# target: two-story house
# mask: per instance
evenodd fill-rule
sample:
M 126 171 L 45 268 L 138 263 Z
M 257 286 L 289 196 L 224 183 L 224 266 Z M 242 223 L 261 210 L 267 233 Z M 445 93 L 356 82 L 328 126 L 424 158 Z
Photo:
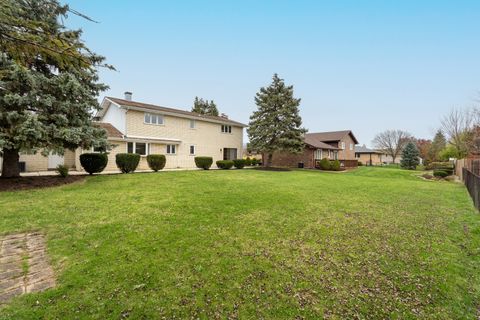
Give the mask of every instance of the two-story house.
M 305 147 L 302 153 L 296 154 L 285 152 L 275 152 L 271 163 L 275 166 L 296 167 L 300 164 L 307 168 L 315 168 L 319 160 L 326 158 L 330 160 L 340 160 L 341 166 L 346 168 L 351 167 L 356 167 L 358 162 L 355 157 L 355 145 L 359 143 L 351 130 L 345 130 L 343 131 L 324 132 L 312 133 L 306 133 L 304 139 Z
M 231 120 L 226 116 L 208 116 L 182 110 L 133 101 L 131 93 L 127 92 L 124 99 L 105 97 L 101 104 L 101 109 L 96 116 L 97 124 L 106 130 L 109 142 L 114 146 L 108 153 L 108 164 L 104 171 L 116 171 L 115 155 L 119 153 L 137 153 L 141 155 L 141 159 L 138 169 L 143 170 L 149 169 L 146 159 L 147 154 L 165 154 L 167 159 L 165 168 L 195 168 L 194 156 L 212 156 L 214 161 L 241 158 L 242 154 L 244 124 Z M 64 164 L 75 170 L 82 170 L 79 159 L 81 153 L 95 151 L 78 149 L 74 151 L 66 150 L 64 156 L 52 155 L 45 157 L 38 153 L 34 154 L 22 154 L 20 160 L 27 171 L 41 171 L 54 169 L 58 164 Z

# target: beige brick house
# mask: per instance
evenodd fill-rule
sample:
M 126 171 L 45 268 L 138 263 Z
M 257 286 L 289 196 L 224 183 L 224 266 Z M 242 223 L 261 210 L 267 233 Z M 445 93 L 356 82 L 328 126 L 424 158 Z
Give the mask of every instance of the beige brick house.
M 105 97 L 101 104 L 101 109 L 96 116 L 97 124 L 107 131 L 108 141 L 115 146 L 109 153 L 106 171 L 116 171 L 115 155 L 119 153 L 137 153 L 142 155 L 138 170 L 149 169 L 145 158 L 149 154 L 165 154 L 167 159 L 165 168 L 195 168 L 194 156 L 212 156 L 214 161 L 226 159 L 242 158 L 243 134 L 244 124 L 231 120 L 226 116 L 207 116 L 182 110 L 155 105 L 132 101 L 130 92 L 126 94 L 124 99 Z M 25 171 L 43 171 L 56 168 L 60 164 L 64 164 L 75 170 L 82 170 L 79 160 L 79 154 L 94 151 L 77 149 L 76 151 L 66 150 L 64 156 L 55 155 L 43 156 L 39 153 L 33 154 L 22 154 L 19 159 L 25 167 Z
M 322 132 L 314 133 L 307 133 L 304 138 L 305 148 L 301 154 L 294 154 L 286 152 L 277 152 L 273 154 L 272 165 L 276 166 L 295 167 L 302 163 L 305 168 L 313 168 L 317 166 L 317 162 L 324 158 L 332 160 L 340 160 L 342 168 L 357 167 L 357 161 L 355 157 L 355 145 L 359 143 L 351 130 L 345 130 L 343 131 Z

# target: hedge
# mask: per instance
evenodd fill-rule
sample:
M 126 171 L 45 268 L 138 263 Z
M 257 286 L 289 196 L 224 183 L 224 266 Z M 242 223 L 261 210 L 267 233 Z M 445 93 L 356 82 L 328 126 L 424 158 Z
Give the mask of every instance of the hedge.
M 216 161 L 216 164 L 219 169 L 231 169 L 233 167 L 234 163 L 234 161 L 230 160 L 218 160 L 220 161 Z
M 199 156 L 194 158 L 196 166 L 201 169 L 208 170 L 211 166 L 213 163 L 213 159 L 214 158 L 210 157 Z
M 319 163 L 320 169 L 325 170 L 331 170 L 331 163 L 327 158 L 323 158 Z
M 336 171 L 340 171 L 340 169 L 341 165 L 339 160 L 335 160 L 331 162 L 330 170 Z
M 147 156 L 147 162 L 149 167 L 156 172 L 163 169 L 164 168 L 166 163 L 166 159 L 165 155 L 159 154 L 151 154 Z
M 242 159 L 237 159 L 233 160 L 233 161 L 235 168 L 239 169 L 243 169 L 244 168 L 246 164 L 246 160 Z
M 252 164 L 252 159 L 249 157 L 248 156 L 245 160 L 245 166 L 251 166 Z
M 433 175 L 436 177 L 439 177 L 444 178 L 448 176 L 449 175 L 447 171 L 438 169 L 437 169 L 433 171 Z
M 256 166 L 258 164 L 258 160 L 256 158 L 252 158 L 251 160 L 251 164 L 252 166 Z
M 102 172 L 105 168 L 108 162 L 108 157 L 106 153 L 85 153 L 80 155 L 80 163 L 83 168 L 87 172 L 91 175 L 95 173 L 97 173 Z
M 129 153 L 120 153 L 116 155 L 116 163 L 117 167 L 121 170 L 122 173 L 127 173 L 134 172 L 136 169 L 138 165 L 140 160 L 140 156 L 139 154 Z

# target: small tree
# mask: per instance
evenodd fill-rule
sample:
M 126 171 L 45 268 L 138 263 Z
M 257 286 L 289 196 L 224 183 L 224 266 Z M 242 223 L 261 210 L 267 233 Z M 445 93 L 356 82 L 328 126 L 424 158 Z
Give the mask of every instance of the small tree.
M 299 153 L 303 151 L 304 145 L 304 135 L 307 130 L 301 127 L 302 123 L 298 108 L 301 100 L 293 97 L 293 86 L 286 86 L 283 79 L 280 79 L 277 74 L 274 74 L 272 83 L 267 87 L 262 87 L 256 95 L 255 100 L 258 110 L 254 112 L 250 118 L 249 128 L 247 130 L 250 141 L 249 147 L 258 152 L 267 154 L 267 158 L 264 165 L 268 167 L 271 166 L 274 151 L 285 151 L 295 153 Z
M 423 139 L 416 139 L 416 146 L 419 152 L 419 155 L 424 161 L 426 163 L 433 161 L 434 161 L 431 156 L 432 152 L 431 153 L 432 146 L 432 142 L 431 140 Z
M 213 100 L 208 101 L 201 98 L 195 97 L 194 104 L 191 111 L 194 112 L 205 115 L 218 116 L 219 112 L 216 105 Z
M 439 161 L 441 158 L 441 152 L 446 148 L 447 144 L 445 136 L 441 130 L 438 130 L 435 135 L 430 149 L 429 152 L 429 158 L 433 161 Z
M 402 159 L 400 164 L 402 168 L 412 170 L 416 169 L 416 167 L 419 163 L 419 152 L 417 148 L 413 142 L 408 142 L 404 149 L 402 153 Z
M 383 150 L 386 154 L 391 156 L 394 164 L 399 154 L 400 154 L 408 142 L 412 139 L 411 135 L 407 132 L 400 130 L 387 130 L 380 133 L 375 136 L 373 141 L 374 147 L 380 150 Z

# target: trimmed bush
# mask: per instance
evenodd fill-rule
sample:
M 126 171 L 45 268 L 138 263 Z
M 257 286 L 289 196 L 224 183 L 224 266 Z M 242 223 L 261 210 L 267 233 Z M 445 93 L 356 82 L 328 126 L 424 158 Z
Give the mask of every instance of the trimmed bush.
M 199 156 L 194 158 L 197 168 L 202 168 L 200 169 L 208 170 L 211 166 L 213 163 L 213 158 L 211 157 L 203 157 Z
M 234 163 L 234 161 L 230 160 L 218 160 L 220 161 L 216 161 L 216 164 L 219 169 L 231 169 L 233 167 Z
M 245 160 L 245 166 L 251 166 L 252 164 L 252 159 L 249 157 L 248 156 Z
M 69 168 L 65 165 L 58 165 L 55 170 L 61 177 L 66 178 L 69 174 Z
M 246 164 L 246 160 L 242 159 L 237 159 L 233 160 L 233 161 L 235 168 L 239 169 L 243 169 L 244 168 Z
M 105 168 L 108 162 L 108 157 L 106 153 L 85 153 L 80 155 L 80 162 L 85 171 L 92 175 L 92 174 L 102 172 Z
M 322 158 L 324 159 L 320 160 L 319 165 L 321 170 L 331 170 L 331 165 L 330 161 L 326 158 Z
M 363 166 L 363 163 L 360 161 L 358 161 L 358 166 Z
M 330 170 L 336 171 L 340 171 L 340 169 L 341 165 L 339 160 L 335 160 L 331 162 L 331 168 Z
M 147 161 L 149 168 L 155 171 L 156 172 L 163 169 L 164 168 L 166 163 L 166 159 L 165 155 L 159 154 L 151 154 L 147 156 Z
M 140 160 L 140 156 L 139 154 L 129 153 L 120 153 L 116 155 L 116 163 L 117 167 L 121 170 L 122 173 L 127 173 L 134 172 L 138 166 Z
M 251 163 L 252 166 L 256 166 L 258 164 L 258 160 L 256 158 L 252 158 Z
M 433 175 L 436 177 L 444 178 L 448 176 L 449 175 L 446 171 L 438 169 L 437 169 L 433 171 Z

